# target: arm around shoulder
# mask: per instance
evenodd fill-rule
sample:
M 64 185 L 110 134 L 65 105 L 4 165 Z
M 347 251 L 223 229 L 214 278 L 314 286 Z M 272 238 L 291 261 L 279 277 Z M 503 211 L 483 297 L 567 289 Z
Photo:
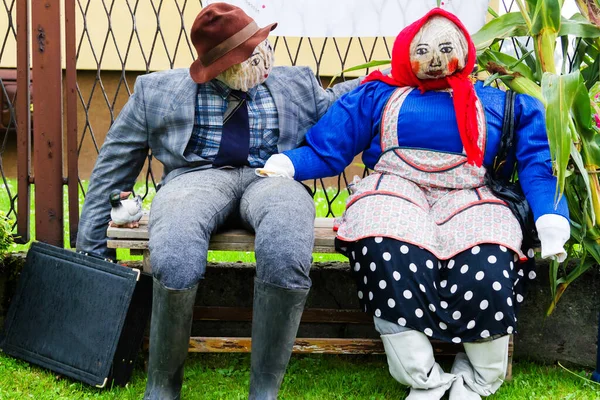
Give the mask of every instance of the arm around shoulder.
M 317 117 L 318 118 L 322 117 L 328 109 L 340 96 L 353 90 L 360 85 L 362 78 L 357 78 L 338 83 L 329 88 L 323 88 L 310 68 L 305 67 L 305 72 L 313 87 Z
M 369 146 L 373 137 L 374 127 L 374 121 L 379 113 L 377 98 L 386 97 L 377 91 L 377 85 L 372 84 L 366 84 L 341 97 L 316 124 L 309 130 L 305 136 L 306 145 L 293 150 L 283 152 L 290 158 L 294 167 L 296 180 L 304 180 L 337 175 L 343 171 L 352 161 L 354 157 Z

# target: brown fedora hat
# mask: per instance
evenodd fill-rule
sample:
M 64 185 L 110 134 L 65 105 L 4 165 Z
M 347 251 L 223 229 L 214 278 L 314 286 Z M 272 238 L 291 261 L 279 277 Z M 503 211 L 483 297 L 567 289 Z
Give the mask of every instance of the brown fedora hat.
M 263 28 L 259 28 L 255 21 L 240 8 L 227 3 L 217 2 L 203 8 L 194 21 L 190 34 L 192 42 L 199 56 L 192 64 L 190 68 L 190 74 L 193 80 L 198 83 L 204 83 L 212 79 L 231 66 L 238 64 L 248 59 L 258 44 L 265 40 L 271 31 L 276 27 L 277 23 L 271 24 Z

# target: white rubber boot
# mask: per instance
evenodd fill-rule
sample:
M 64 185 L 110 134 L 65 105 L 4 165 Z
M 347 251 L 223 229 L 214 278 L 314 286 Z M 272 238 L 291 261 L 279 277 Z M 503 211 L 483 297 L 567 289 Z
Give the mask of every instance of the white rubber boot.
M 509 336 L 507 335 L 491 341 L 467 343 L 464 344 L 466 354 L 464 353 L 458 353 L 452 368 L 452 373 L 456 375 L 457 377 L 450 390 L 450 400 L 479 400 L 482 396 L 486 397 L 496 392 L 503 382 L 506 374 L 508 363 L 508 352 Z
M 433 349 L 426 335 L 413 329 L 400 333 L 385 335 L 381 335 L 388 362 L 390 374 L 398 381 L 403 384 L 412 387 L 407 400 L 439 400 L 450 387 L 456 376 L 444 372 L 440 366 L 435 362 Z

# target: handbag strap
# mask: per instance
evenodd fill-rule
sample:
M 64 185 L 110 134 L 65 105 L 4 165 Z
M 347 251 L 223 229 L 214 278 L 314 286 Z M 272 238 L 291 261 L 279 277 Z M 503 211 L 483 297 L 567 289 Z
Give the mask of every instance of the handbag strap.
M 509 152 L 513 147 L 515 136 L 514 107 L 516 94 L 514 91 L 508 90 L 505 97 L 504 112 L 502 128 L 502 135 L 500 139 L 500 148 L 494 159 L 493 166 L 493 173 L 496 178 L 501 176 L 499 173 L 501 169 L 505 167 L 506 162 Z

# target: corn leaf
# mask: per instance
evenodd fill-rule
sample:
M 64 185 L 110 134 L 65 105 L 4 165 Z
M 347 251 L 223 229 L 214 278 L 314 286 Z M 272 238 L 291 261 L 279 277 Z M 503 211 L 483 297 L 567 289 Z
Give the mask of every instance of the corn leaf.
M 593 223 L 595 223 L 596 216 L 594 210 L 591 199 L 592 199 L 592 188 L 590 182 L 589 176 L 580 153 L 571 141 L 570 152 L 574 163 L 578 169 L 584 184 L 585 196 L 578 201 L 569 204 L 576 205 L 575 210 L 576 208 L 575 215 L 579 214 L 578 221 L 583 224 L 586 223 L 582 214 L 589 215 Z M 570 210 L 570 216 L 573 214 Z
M 492 17 L 496 18 L 500 17 L 499 16 L 496 12 L 492 7 L 488 7 L 488 12 Z
M 488 64 L 488 62 L 494 62 L 500 65 L 505 66 L 509 70 L 513 72 L 517 72 L 530 80 L 534 81 L 533 73 L 524 61 L 525 57 L 529 56 L 529 54 L 526 55 L 519 60 L 507 54 L 497 51 L 487 50 L 478 57 L 479 64 L 484 66 Z
M 550 261 L 549 271 L 550 285 L 551 295 L 554 300 L 556 296 L 556 290 L 560 282 L 558 282 L 558 275 L 559 263 L 555 260 Z M 548 316 L 552 311 L 553 310 L 549 310 L 547 314 Z M 557 304 L 554 301 L 553 304 Z
M 600 78 L 600 55 L 597 50 L 593 49 L 588 49 L 588 54 L 592 54 L 591 58 L 594 60 L 592 64 L 586 68 L 583 68 L 582 73 L 587 87 L 591 86 L 594 82 L 598 82 Z
M 599 27 L 577 17 L 577 14 L 570 19 L 562 19 L 562 22 L 558 31 L 558 36 L 562 36 L 571 35 L 578 37 L 585 38 L 596 38 L 600 37 L 600 27 Z
M 526 0 L 526 12 L 527 12 L 531 15 L 533 15 L 533 12 L 536 8 L 539 0 Z
M 584 238 L 584 243 L 586 251 L 591 255 L 593 259 L 587 258 L 581 262 L 578 266 L 569 272 L 565 279 L 565 283 L 570 283 L 591 267 L 596 265 L 600 263 L 600 245 L 594 241 L 588 238 Z
M 531 54 L 524 59 L 527 65 L 533 73 L 535 82 L 541 82 L 541 77 L 544 73 L 538 68 L 538 64 L 534 54 Z M 521 40 L 513 39 L 513 41 L 519 48 L 523 54 L 529 53 L 529 49 L 523 44 Z
M 588 257 L 583 257 L 575 268 L 570 271 L 566 278 L 561 278 L 553 282 L 552 277 L 551 278 L 551 290 L 554 295 L 550 306 L 547 311 L 546 315 L 549 316 L 554 310 L 560 298 L 570 284 L 571 283 L 590 268 L 596 265 L 598 259 L 591 259 Z M 586 240 L 585 246 L 589 253 L 593 254 L 587 242 L 595 243 L 595 247 L 599 247 L 596 243 L 590 240 Z M 598 249 L 594 249 L 595 253 L 598 254 Z M 553 285 L 557 285 L 553 289 Z
M 534 35 L 554 33 L 558 33 L 561 26 L 561 18 L 562 0 L 537 0 L 535 3 L 535 8 L 532 17 L 532 29 L 531 34 Z
M 348 72 L 361 70 L 374 67 L 391 64 L 391 60 L 372 60 L 372 61 L 349 68 L 345 69 L 339 73 L 333 76 L 332 77 L 329 84 L 329 87 L 332 86 L 335 79 L 341 76 L 341 74 Z
M 518 12 L 511 12 L 503 15 L 489 22 L 485 26 L 472 36 L 472 39 L 478 51 L 482 51 L 491 46 L 496 40 L 511 37 L 527 35 L 528 30 L 522 15 Z
M 587 185 L 589 186 L 589 177 L 582 164 L 581 157 L 578 158 L 582 166 L 578 166 L 581 173 L 567 180 L 567 184 L 564 193 L 569 205 L 569 216 L 571 223 L 571 235 L 578 243 L 582 242 L 585 235 L 586 223 L 586 214 L 584 214 L 584 207 L 580 206 L 582 204 L 590 204 L 591 195 L 585 188 L 581 189 L 581 181 L 587 181 Z M 585 175 L 587 179 L 583 180 Z
M 574 95 L 574 106 L 572 109 L 572 114 L 575 125 L 580 136 L 588 142 L 593 142 L 595 133 L 593 128 L 592 111 L 589 95 L 581 74 L 579 74 L 578 83 Z M 598 160 L 600 163 L 600 158 Z M 598 156 L 600 156 L 599 152 Z
M 590 181 L 592 206 L 592 225 L 596 223 L 595 216 L 600 215 L 600 183 L 596 174 L 600 166 L 600 135 L 597 134 L 594 128 L 594 122 L 592 118 L 592 109 L 588 92 L 582 78 L 579 76 L 579 83 L 575 95 L 574 104 L 571 112 L 574 123 L 581 142 L 581 152 L 586 170 L 593 175 L 589 176 Z
M 564 192 L 566 173 L 571 147 L 571 127 L 572 123 L 570 113 L 575 101 L 575 96 L 580 80 L 580 75 L 578 71 L 577 72 L 564 75 L 558 75 L 550 73 L 545 73 L 542 78 L 542 93 L 547 102 L 546 115 L 546 121 L 549 141 L 552 158 L 555 162 L 556 176 L 557 174 L 560 196 Z

